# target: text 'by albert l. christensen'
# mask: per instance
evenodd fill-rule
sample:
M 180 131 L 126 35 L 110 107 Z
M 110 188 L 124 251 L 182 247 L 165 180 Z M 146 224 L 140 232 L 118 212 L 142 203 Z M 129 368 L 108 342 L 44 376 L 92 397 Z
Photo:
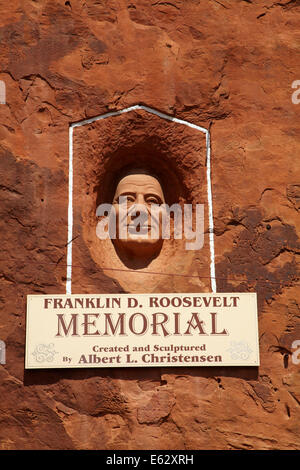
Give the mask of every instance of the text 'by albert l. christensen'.
M 101 355 L 95 354 L 82 354 L 79 360 L 79 364 L 106 364 L 108 363 L 117 365 L 123 362 L 130 364 L 135 364 L 141 361 L 146 364 L 151 364 L 164 363 L 178 365 L 199 362 L 222 362 L 222 355 L 203 354 L 206 350 L 206 344 L 198 345 L 190 345 L 180 346 L 172 344 L 168 346 L 161 346 L 157 344 L 152 345 L 148 345 L 139 347 L 127 345 L 124 347 L 119 347 L 117 346 L 109 348 L 96 345 L 92 348 L 94 352 L 101 353 Z M 111 353 L 116 351 L 121 353 L 113 356 L 109 356 L 105 355 L 105 352 Z M 163 355 L 157 354 L 162 352 Z M 137 355 L 138 352 L 138 359 L 136 359 Z

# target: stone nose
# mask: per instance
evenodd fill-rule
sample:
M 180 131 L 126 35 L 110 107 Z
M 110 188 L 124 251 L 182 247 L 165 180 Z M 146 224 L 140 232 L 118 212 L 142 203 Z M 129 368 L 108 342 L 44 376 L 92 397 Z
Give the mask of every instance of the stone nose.
M 128 214 L 132 221 L 138 218 L 139 218 L 139 222 L 142 224 L 143 224 L 148 220 L 149 212 L 147 206 L 144 204 L 133 204 L 130 208 L 128 212 Z
M 129 216 L 133 219 L 135 219 L 140 216 L 143 222 L 148 218 L 148 209 L 146 205 L 145 204 L 137 203 L 131 206 L 129 212 Z

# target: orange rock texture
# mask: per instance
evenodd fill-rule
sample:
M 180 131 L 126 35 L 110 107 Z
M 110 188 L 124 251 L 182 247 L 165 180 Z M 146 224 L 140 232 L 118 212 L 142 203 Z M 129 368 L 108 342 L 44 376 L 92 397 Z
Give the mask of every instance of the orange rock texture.
M 300 335 L 299 254 L 300 165 L 299 161 L 300 105 L 292 102 L 292 83 L 299 79 L 300 0 L 181 0 L 159 1 L 137 0 L 10 0 L 0 0 L 0 78 L 6 85 L 6 104 L 0 104 L 1 283 L 0 288 L 0 339 L 6 342 L 6 364 L 0 365 L 0 449 L 300 449 L 300 365 L 293 361 L 291 345 Z M 217 288 L 218 292 L 257 292 L 261 364 L 259 368 L 222 367 L 107 369 L 24 370 L 26 295 L 31 294 L 65 294 L 67 254 L 69 125 L 83 119 L 126 108 L 137 103 L 211 130 L 212 185 Z M 106 156 L 114 154 L 130 126 L 140 149 L 145 150 L 148 144 L 139 137 L 146 134 L 160 150 L 164 164 L 173 166 L 188 198 L 201 197 L 201 187 L 194 171 L 205 174 L 205 141 L 188 130 L 175 132 L 163 120 L 156 139 L 151 123 L 158 120 L 140 112 L 112 122 L 74 130 L 76 163 L 81 170 L 73 183 L 80 189 L 80 211 L 74 213 L 74 292 L 125 292 L 141 290 L 142 286 L 134 278 L 131 285 L 125 275 L 119 278 L 101 268 L 102 261 L 93 252 L 88 230 L 81 228 L 80 220 L 89 224 L 90 196 L 98 191 L 92 165 L 100 145 L 98 168 L 107 168 Z M 208 292 L 206 241 L 202 257 L 182 261 L 187 276 L 173 282 L 157 281 L 153 274 L 146 291 Z M 84 148 L 89 149 L 93 159 L 84 166 Z M 164 143 L 174 150 L 174 158 L 169 161 Z M 170 265 L 175 272 L 181 271 L 181 261 L 175 266 Z

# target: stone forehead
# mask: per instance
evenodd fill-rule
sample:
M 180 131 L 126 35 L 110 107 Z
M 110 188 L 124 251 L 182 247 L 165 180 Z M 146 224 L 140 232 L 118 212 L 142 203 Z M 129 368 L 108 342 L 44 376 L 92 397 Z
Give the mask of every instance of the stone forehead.
M 119 182 L 116 189 L 116 193 L 119 191 L 121 186 L 128 185 L 147 186 L 151 186 L 159 192 L 163 194 L 163 190 L 161 185 L 158 179 L 154 176 L 148 174 L 144 174 L 138 173 L 136 174 L 132 173 L 134 174 L 127 175 L 122 178 Z

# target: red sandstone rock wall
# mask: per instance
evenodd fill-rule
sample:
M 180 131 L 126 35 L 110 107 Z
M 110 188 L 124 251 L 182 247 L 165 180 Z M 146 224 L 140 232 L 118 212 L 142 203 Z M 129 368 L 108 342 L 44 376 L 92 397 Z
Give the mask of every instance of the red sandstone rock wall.
M 300 339 L 299 254 L 299 220 L 300 176 L 299 165 L 300 106 L 292 103 L 292 81 L 299 79 L 300 0 L 178 0 L 150 2 L 145 0 L 62 0 L 6 1 L 0 0 L 0 79 L 6 83 L 7 105 L 0 105 L 1 249 L 0 337 L 7 345 L 7 364 L 0 366 L 0 449 L 298 449 L 300 441 L 300 366 L 292 363 L 290 349 L 293 339 Z M 212 140 L 212 168 L 217 286 L 219 291 L 258 291 L 261 364 L 258 370 L 249 368 L 175 368 L 24 371 L 26 294 L 65 293 L 68 191 L 68 123 L 137 104 L 142 103 L 166 113 L 205 127 L 210 127 Z M 103 273 L 103 292 L 122 291 L 122 287 Z

